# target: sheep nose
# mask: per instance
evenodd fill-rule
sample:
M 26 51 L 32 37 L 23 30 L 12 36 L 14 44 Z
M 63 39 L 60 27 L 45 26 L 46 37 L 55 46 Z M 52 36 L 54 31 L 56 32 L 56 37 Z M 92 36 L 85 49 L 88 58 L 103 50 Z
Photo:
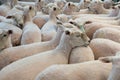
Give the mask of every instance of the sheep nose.
M 92 40 L 88 40 L 89 44 L 91 41 Z
M 19 26 L 22 30 L 23 27 L 23 24 L 19 24 Z
M 90 7 L 86 7 L 89 9 L 90 9 Z

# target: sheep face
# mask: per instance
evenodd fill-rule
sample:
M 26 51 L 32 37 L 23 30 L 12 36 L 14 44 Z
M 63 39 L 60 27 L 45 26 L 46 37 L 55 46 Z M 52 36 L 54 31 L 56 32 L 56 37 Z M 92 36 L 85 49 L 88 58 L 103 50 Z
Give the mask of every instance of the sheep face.
M 42 8 L 42 12 L 46 14 L 49 14 L 50 10 L 53 6 L 56 6 L 56 4 L 52 3 L 47 4 L 45 7 Z
M 14 20 L 13 25 L 15 25 L 22 29 L 24 22 L 24 16 L 22 14 L 16 13 L 12 15 L 9 15 L 5 18 L 9 19 L 13 19 Z
M 31 6 L 27 6 L 24 10 L 24 14 L 23 12 L 24 18 L 24 22 L 28 20 L 30 20 L 36 15 L 36 11 L 35 7 Z
M 95 12 L 93 13 L 97 13 L 97 10 L 102 7 L 100 6 L 103 6 L 103 3 L 100 1 L 93 0 L 95 1 L 91 1 L 91 2 L 88 6 L 88 8 L 89 10 Z
M 37 0 L 35 4 L 35 6 L 37 10 L 37 11 L 41 11 L 43 7 L 45 7 L 47 5 L 45 1 L 43 0 Z
M 28 14 L 32 16 L 30 17 L 34 17 L 36 15 L 36 11 L 34 7 L 30 6 L 28 12 L 30 13 Z
M 13 32 L 12 30 L 1 30 L 0 28 L 0 42 L 2 45 L 4 41 L 5 43 L 6 39 L 7 41 L 9 37 Z
M 10 36 L 13 32 L 12 30 L 1 30 L 0 28 L 0 51 L 8 46 L 9 45 L 5 45 L 9 42 Z
M 61 9 L 57 6 L 53 6 L 51 11 L 53 11 L 50 13 L 55 13 L 53 14 L 57 15 L 61 13 Z
M 84 7 L 87 8 L 91 1 L 89 0 L 84 0 Z
M 62 0 L 58 1 L 60 0 L 55 0 L 55 2 L 59 8 L 60 6 L 61 9 L 65 6 L 66 2 L 67 1 Z
M 69 9 L 73 10 L 71 11 L 76 11 L 78 7 L 72 2 L 68 2 L 68 5 Z
M 73 28 L 71 32 L 71 28 L 70 30 L 66 30 L 65 32 L 67 36 L 68 34 L 70 37 L 70 43 L 73 48 L 76 47 L 81 46 L 85 46 L 86 48 L 89 44 L 89 39 L 85 33 L 80 30 L 79 30 L 75 28 Z

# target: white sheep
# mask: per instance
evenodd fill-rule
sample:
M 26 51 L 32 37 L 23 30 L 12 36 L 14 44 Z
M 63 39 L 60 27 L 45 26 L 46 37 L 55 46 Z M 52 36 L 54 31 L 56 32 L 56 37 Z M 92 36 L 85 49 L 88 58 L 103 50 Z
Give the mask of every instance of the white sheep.
M 99 61 L 90 61 L 81 63 L 76 64 L 62 65 L 54 65 L 49 67 L 45 70 L 38 74 L 34 80 L 107 80 L 108 77 L 112 66 L 110 63 L 108 64 L 103 63 Z
M 59 44 L 63 31 L 64 33 L 64 27 L 62 26 L 58 26 L 58 29 L 56 35 L 52 40 L 44 42 L 34 43 L 26 45 L 18 46 L 10 48 L 3 50 L 0 54 L 0 69 L 1 69 L 7 65 L 15 61 L 26 57 L 29 56 L 39 53 L 51 50 L 55 48 L 57 48 L 55 47 Z M 3 58 L 5 57 L 10 57 L 8 58 Z
M 91 2 L 88 7 L 89 10 L 95 12 L 97 14 L 106 14 L 110 12 L 111 10 L 112 9 L 108 10 L 103 7 L 103 2 L 102 4 L 101 0 L 100 1 L 98 0 L 94 0 L 92 1 Z
M 107 9 L 109 9 L 113 6 L 114 2 L 115 1 L 109 0 L 104 0 L 103 4 L 104 2 L 104 7 Z
M 73 64 L 74 63 L 78 63 L 87 61 L 94 60 L 94 56 L 93 52 L 89 46 L 85 46 L 87 47 L 77 47 L 72 50 L 71 53 L 69 61 L 70 65 L 72 63 Z M 82 36 L 83 34 L 84 36 L 83 35 L 84 39 L 85 40 L 89 40 L 89 42 L 90 42 L 89 38 L 87 36 L 83 27 L 85 25 L 79 25 L 78 23 L 74 22 L 69 22 L 72 24 L 76 26 L 77 28 L 82 30 L 83 32 Z
M 43 0 L 36 0 L 35 5 L 35 6 L 37 10 L 37 11 L 41 11 L 43 7 L 47 6 L 46 5 L 46 2 Z
M 34 7 L 30 6 L 29 7 L 28 9 L 25 9 L 24 14 L 24 26 L 22 35 L 21 40 L 21 45 L 29 44 L 37 42 L 41 42 L 41 32 L 37 25 L 36 25 L 32 22 L 32 18 L 35 16 L 35 12 Z
M 48 22 L 41 28 L 42 37 L 42 41 L 48 41 L 52 39 L 56 34 L 57 26 L 56 27 L 57 18 L 56 18 L 58 14 L 60 14 L 61 11 L 59 7 L 55 6 L 53 7 L 52 8 L 52 9 L 50 13 L 49 12 L 49 17 L 50 17 Z
M 5 3 L 1 5 L 0 8 L 0 15 L 2 16 L 6 16 L 8 11 L 10 11 L 13 7 L 14 6 L 17 4 L 17 0 L 6 0 L 8 1 L 4 2 Z
M 56 64 L 67 64 L 68 62 L 68 58 L 69 60 L 70 53 L 72 49 L 78 46 L 86 46 L 90 43 L 87 41 L 83 41 L 85 40 L 81 37 L 82 31 L 79 30 L 75 28 L 70 28 L 72 29 L 67 29 L 63 34 L 59 44 L 56 48 L 50 51 L 45 52 L 35 55 L 19 60 L 3 68 L 0 72 L 0 80 L 17 80 L 15 79 L 20 80 L 34 80 L 34 79 L 39 72 L 43 71 L 43 70 L 51 65 Z
M 11 35 L 12 42 L 13 46 L 19 45 L 20 43 L 20 39 L 22 34 L 22 30 L 21 29 L 17 27 L 12 24 L 4 22 L 0 22 L 0 29 L 4 29 L 13 30 L 14 33 Z
M 73 2 L 70 2 L 66 3 L 66 4 L 63 8 L 63 13 L 68 15 L 72 15 L 75 11 L 76 13 L 77 7 Z

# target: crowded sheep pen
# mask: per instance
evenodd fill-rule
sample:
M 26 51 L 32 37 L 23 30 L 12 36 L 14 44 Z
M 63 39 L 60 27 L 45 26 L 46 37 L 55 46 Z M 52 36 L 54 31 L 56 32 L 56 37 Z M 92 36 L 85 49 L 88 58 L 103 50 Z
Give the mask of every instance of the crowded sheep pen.
M 78 0 L 0 0 L 0 80 L 120 80 L 120 1 L 118 0 Z

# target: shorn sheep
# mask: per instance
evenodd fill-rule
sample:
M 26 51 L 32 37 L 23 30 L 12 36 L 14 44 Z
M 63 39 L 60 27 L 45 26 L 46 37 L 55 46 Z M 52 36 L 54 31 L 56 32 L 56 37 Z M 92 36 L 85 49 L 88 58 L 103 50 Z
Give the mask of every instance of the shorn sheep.
M 68 61 L 70 54 L 71 50 L 76 47 L 81 46 L 88 46 L 89 44 L 88 40 L 84 41 L 84 39 L 81 35 L 83 34 L 82 31 L 75 28 L 70 28 L 72 29 L 67 29 L 63 34 L 59 44 L 56 48 L 50 51 L 45 52 L 35 55 L 19 60 L 3 68 L 0 72 L 0 80 L 27 80 L 25 79 L 30 80 L 34 80 L 34 79 L 39 72 L 43 71 L 43 70 L 51 65 L 56 64 L 67 64 L 68 62 Z

